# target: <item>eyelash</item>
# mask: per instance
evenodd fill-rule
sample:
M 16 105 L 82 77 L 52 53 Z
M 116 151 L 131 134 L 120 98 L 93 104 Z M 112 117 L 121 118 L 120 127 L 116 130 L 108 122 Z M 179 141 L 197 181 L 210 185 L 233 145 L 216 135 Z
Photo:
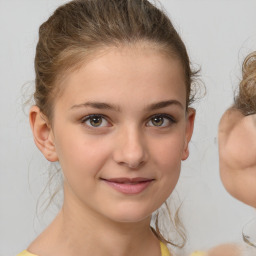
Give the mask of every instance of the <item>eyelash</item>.
M 148 119 L 150 120 L 148 121 L 146 126 L 155 127 L 168 127 L 172 124 L 176 123 L 177 121 L 171 116 L 167 114 L 156 114 L 152 116 Z M 161 125 L 148 125 L 150 121 L 151 123 L 154 118 L 162 118 L 164 123 L 164 119 L 167 119 L 168 123 L 168 124 L 163 126 Z
M 101 126 L 101 122 L 100 125 L 98 126 L 94 126 L 91 124 L 86 124 L 87 120 L 88 121 L 92 122 L 93 118 L 100 118 L 102 121 L 103 123 L 104 121 L 107 122 L 109 125 L 109 122 L 105 116 L 100 114 L 91 114 L 93 115 L 84 116 L 86 117 L 82 118 L 81 122 L 91 128 L 97 128 L 101 127 L 112 126 L 110 125 Z
M 91 128 L 96 128 L 112 126 L 108 120 L 105 115 L 99 114 L 92 114 L 82 118 L 81 123 L 86 125 Z M 177 121 L 171 116 L 167 114 L 156 114 L 152 116 L 151 116 L 146 123 L 146 126 L 149 127 L 168 127 L 172 124 L 176 123 Z M 164 124 L 167 118 L 168 123 L 163 126 L 161 125 L 153 125 L 155 124 L 149 125 L 150 121 L 152 124 L 152 122 L 154 118 L 162 118 Z M 93 126 L 91 122 L 93 121 L 93 118 L 99 118 L 101 119 L 101 123 L 97 126 Z M 107 125 L 102 125 L 103 122 L 107 122 Z M 85 123 L 89 120 L 90 124 Z

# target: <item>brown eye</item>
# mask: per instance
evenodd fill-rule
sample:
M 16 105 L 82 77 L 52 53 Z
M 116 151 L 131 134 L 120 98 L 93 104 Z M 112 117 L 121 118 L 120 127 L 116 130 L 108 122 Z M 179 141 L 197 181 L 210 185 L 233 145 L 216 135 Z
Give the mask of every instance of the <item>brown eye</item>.
M 152 117 L 150 119 L 146 125 L 152 127 L 167 127 L 174 123 L 175 123 L 175 121 L 171 116 L 164 114 L 158 114 L 160 115 L 155 115 Z
M 153 117 L 151 120 L 152 124 L 155 126 L 162 126 L 164 122 L 164 118 L 160 116 L 155 116 L 157 117 Z
M 108 122 L 103 116 L 99 115 L 91 115 L 86 117 L 85 118 L 85 119 L 81 121 L 87 125 L 87 126 L 96 128 L 100 127 L 104 127 L 108 126 Z
M 102 123 L 102 117 L 100 117 L 94 116 L 96 117 L 91 117 L 89 120 L 91 126 L 95 127 L 99 127 Z

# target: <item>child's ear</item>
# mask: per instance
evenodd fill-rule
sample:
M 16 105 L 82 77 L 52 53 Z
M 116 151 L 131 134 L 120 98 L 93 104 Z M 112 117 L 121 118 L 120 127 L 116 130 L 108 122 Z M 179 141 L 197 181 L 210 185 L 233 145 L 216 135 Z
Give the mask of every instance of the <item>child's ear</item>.
M 189 148 L 188 146 L 191 139 L 193 133 L 195 117 L 196 113 L 195 109 L 191 108 L 189 108 L 187 114 L 187 118 L 186 122 L 187 122 L 186 126 L 185 143 L 182 158 L 182 160 L 186 160 L 188 158 L 189 154 Z
M 53 162 L 58 161 L 58 159 L 54 143 L 54 138 L 52 129 L 47 118 L 40 110 L 37 106 L 32 106 L 30 110 L 29 116 L 30 124 L 32 131 L 35 143 L 38 148 L 43 154 L 47 160 Z

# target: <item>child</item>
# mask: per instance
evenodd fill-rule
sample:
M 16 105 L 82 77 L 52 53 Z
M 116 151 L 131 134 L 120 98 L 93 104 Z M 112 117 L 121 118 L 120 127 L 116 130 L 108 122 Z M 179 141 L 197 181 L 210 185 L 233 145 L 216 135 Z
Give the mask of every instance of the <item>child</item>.
M 222 181 L 225 187 L 230 194 L 239 200 L 255 208 L 256 208 L 256 123 L 256 52 L 252 52 L 245 60 L 243 64 L 243 78 L 239 87 L 239 92 L 232 107 L 225 112 L 219 124 L 219 150 L 220 172 Z M 223 245 L 217 248 L 215 248 L 208 254 L 214 256 L 229 256 L 251 256 L 256 255 L 256 244 L 253 245 L 252 241 L 246 241 L 250 243 L 250 246 Z
M 64 199 L 62 208 L 50 226 L 20 255 L 61 256 L 88 255 L 121 255 L 151 256 L 170 255 L 160 233 L 150 228 L 151 214 L 162 205 L 172 192 L 179 178 L 181 162 L 189 156 L 188 145 L 192 135 L 195 115 L 195 111 L 189 107 L 193 99 L 191 85 L 194 74 L 190 68 L 190 63 L 185 46 L 166 15 L 146 0 L 76 0 L 59 7 L 47 21 L 41 25 L 35 58 L 36 86 L 34 97 L 36 105 L 31 108 L 29 117 L 35 143 L 47 160 L 60 163 L 64 179 Z
M 256 126 L 256 119 L 255 115 L 256 111 L 256 53 L 254 52 L 245 59 L 243 66 L 243 79 L 240 84 L 238 96 L 235 98 L 235 102 L 233 107 L 226 111 L 221 120 L 219 127 L 219 144 L 220 166 L 220 172 L 222 180 L 228 192 L 236 198 L 245 203 L 256 208 L 256 188 L 255 184 L 256 180 L 256 141 L 254 140 L 256 133 L 255 124 Z

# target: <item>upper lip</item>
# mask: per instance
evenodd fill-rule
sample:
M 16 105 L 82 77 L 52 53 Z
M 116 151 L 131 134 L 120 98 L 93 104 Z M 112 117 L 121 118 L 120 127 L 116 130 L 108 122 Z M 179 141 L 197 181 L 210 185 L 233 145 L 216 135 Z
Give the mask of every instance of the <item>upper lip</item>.
M 109 178 L 105 179 L 103 178 L 101 179 L 109 182 L 118 183 L 128 183 L 135 184 L 133 183 L 147 182 L 155 180 L 151 178 L 138 177 L 134 178 L 121 177 L 119 178 Z

